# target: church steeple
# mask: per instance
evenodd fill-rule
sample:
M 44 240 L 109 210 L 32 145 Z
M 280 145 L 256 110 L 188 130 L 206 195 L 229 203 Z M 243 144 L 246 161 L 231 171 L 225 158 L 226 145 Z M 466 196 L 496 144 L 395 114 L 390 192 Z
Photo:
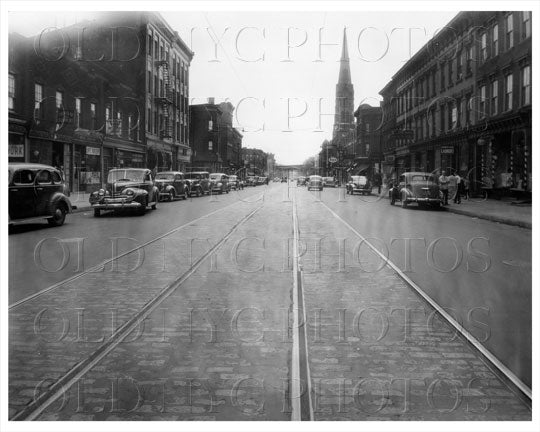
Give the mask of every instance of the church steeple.
M 336 93 L 335 114 L 333 140 L 337 143 L 348 144 L 352 136 L 351 131 L 355 130 L 354 119 L 354 89 L 351 80 L 350 62 L 349 58 L 347 42 L 346 28 L 343 29 L 343 41 L 338 82 L 336 86 Z
M 338 83 L 349 84 L 351 83 L 350 65 L 349 63 L 348 46 L 347 41 L 346 28 L 344 28 L 343 35 L 343 39 L 342 52 L 340 62 L 340 67 L 339 78 Z

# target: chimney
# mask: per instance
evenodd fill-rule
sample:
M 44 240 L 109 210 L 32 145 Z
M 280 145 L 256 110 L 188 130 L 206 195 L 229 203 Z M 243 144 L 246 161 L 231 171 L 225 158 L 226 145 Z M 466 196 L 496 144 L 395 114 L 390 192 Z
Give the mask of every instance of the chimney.
M 213 97 L 209 97 L 208 100 L 208 104 L 210 104 L 214 105 L 215 103 L 215 98 Z

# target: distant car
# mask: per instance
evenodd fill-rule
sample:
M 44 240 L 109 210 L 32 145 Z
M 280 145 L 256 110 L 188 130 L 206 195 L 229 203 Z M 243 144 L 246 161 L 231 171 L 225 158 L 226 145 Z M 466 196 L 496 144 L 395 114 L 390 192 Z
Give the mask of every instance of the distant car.
M 256 180 L 257 184 L 257 185 L 261 185 L 268 184 L 267 177 L 263 176 L 257 176 Z
M 297 186 L 304 186 L 306 183 L 306 177 L 301 176 L 297 178 Z
M 23 163 L 10 163 L 8 167 L 9 179 L 8 187 L 9 191 L 9 224 L 41 219 L 46 219 L 51 226 L 61 226 L 65 221 L 66 215 L 72 211 L 71 203 L 69 198 L 69 191 L 63 179 L 60 171 L 51 166 L 39 164 Z
M 229 185 L 231 190 L 236 190 L 243 189 L 244 186 L 242 181 L 236 175 L 232 175 L 230 176 L 229 177 Z
M 406 172 L 400 176 L 398 182 L 390 188 L 389 192 L 390 204 L 393 205 L 399 200 L 404 208 L 411 203 L 416 203 L 420 206 L 431 206 L 435 208 L 439 208 L 442 202 L 440 188 L 434 175 L 430 173 L 420 172 Z
M 183 172 L 171 171 L 161 172 L 156 174 L 155 181 L 157 187 L 159 191 L 159 199 L 167 199 L 168 201 L 172 201 L 178 197 L 180 197 L 185 200 L 190 194 L 190 183 L 185 178 Z
M 246 179 L 245 185 L 248 186 L 256 186 L 257 184 L 257 177 L 255 176 L 248 176 Z
M 225 193 L 229 193 L 230 188 L 229 185 L 229 176 L 223 173 L 213 173 L 209 175 L 210 183 L 210 189 L 212 193 L 217 193 L 221 194 L 225 192 Z
M 142 168 L 116 168 L 110 170 L 108 174 L 106 188 L 92 193 L 89 199 L 91 206 L 94 210 L 94 216 L 99 217 L 102 210 L 127 210 L 132 209 L 136 211 L 140 214 L 144 214 L 149 205 L 155 211 L 159 197 L 159 191 L 153 180 L 151 170 Z
M 311 175 L 313 176 L 310 176 L 307 183 L 307 187 L 308 191 L 312 189 L 316 189 L 320 191 L 324 190 L 323 189 L 323 181 L 321 176 L 315 175 Z
M 193 172 L 185 173 L 184 177 L 189 184 L 190 192 L 191 197 L 194 195 L 198 197 L 202 195 L 211 193 L 210 186 L 209 173 L 206 171 L 195 171 Z
M 334 177 L 323 177 L 323 186 L 326 187 L 338 187 L 338 184 Z
M 281 180 L 282 183 L 286 182 L 285 183 L 288 181 L 287 178 L 287 177 L 282 177 Z
M 346 186 L 346 190 L 348 194 L 353 194 L 358 192 L 364 195 L 370 195 L 372 192 L 372 185 L 370 181 L 367 177 L 363 176 L 351 176 L 349 181 Z

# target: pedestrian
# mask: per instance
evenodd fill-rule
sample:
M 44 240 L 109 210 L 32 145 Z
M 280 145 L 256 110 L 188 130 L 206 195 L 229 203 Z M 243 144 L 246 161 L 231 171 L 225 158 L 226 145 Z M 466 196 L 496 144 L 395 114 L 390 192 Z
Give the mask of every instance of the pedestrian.
M 455 172 L 456 171 L 452 171 L 448 177 L 448 190 L 449 198 L 455 201 L 455 197 L 457 189 L 457 178 Z
M 449 181 L 445 171 L 443 170 L 440 177 L 439 176 L 439 181 L 440 189 L 443 194 L 443 205 L 448 205 L 448 185 Z
M 468 200 L 469 196 L 469 181 L 467 177 L 462 177 L 461 181 L 462 185 L 463 197 L 465 200 Z
M 457 204 L 461 204 L 461 198 L 462 192 L 463 182 L 461 178 L 458 173 L 455 174 L 456 180 L 456 190 L 455 195 L 453 201 Z

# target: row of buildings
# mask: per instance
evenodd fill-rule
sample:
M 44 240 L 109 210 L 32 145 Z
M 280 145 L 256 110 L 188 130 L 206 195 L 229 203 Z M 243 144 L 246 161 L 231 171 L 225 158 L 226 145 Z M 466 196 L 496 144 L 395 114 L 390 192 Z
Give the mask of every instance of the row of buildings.
M 347 174 L 365 174 L 389 179 L 404 171 L 457 172 L 467 177 L 473 190 L 492 189 L 510 193 L 526 193 L 531 191 L 532 153 L 532 99 L 531 74 L 532 60 L 531 13 L 526 11 L 486 12 L 461 12 L 395 73 L 391 80 L 380 92 L 382 99 L 380 108 L 362 104 L 353 112 L 354 91 L 351 82 L 345 35 L 338 83 L 336 89 L 336 108 L 333 140 L 323 142 L 319 156 L 319 165 L 324 174 L 346 177 Z
M 189 70 L 194 54 L 160 14 L 151 12 L 124 12 L 105 12 L 96 19 L 57 29 L 47 29 L 35 36 L 27 38 L 12 32 L 9 37 L 9 161 L 43 163 L 62 168 L 71 190 L 88 192 L 99 189 L 111 167 L 148 167 L 157 171 L 202 169 L 214 172 L 244 172 L 248 170 L 250 151 L 242 150 L 242 133 L 232 126 L 234 107 L 230 102 L 217 104 L 210 98 L 206 104 L 189 105 Z

